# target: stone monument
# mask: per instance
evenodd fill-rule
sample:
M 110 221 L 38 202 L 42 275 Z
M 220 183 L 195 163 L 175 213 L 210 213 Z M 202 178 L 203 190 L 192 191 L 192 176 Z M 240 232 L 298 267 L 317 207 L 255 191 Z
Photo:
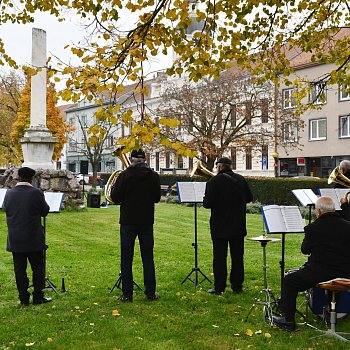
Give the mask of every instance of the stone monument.
M 40 70 L 35 75 L 31 77 L 31 96 L 30 119 L 30 126 L 26 131 L 23 138 L 20 141 L 22 145 L 23 157 L 24 160 L 23 165 L 34 169 L 54 169 L 54 164 L 52 161 L 54 146 L 57 140 L 50 132 L 46 125 L 46 92 L 47 86 L 46 65 L 47 61 L 46 44 L 46 33 L 43 29 L 33 28 L 32 31 L 32 67 Z

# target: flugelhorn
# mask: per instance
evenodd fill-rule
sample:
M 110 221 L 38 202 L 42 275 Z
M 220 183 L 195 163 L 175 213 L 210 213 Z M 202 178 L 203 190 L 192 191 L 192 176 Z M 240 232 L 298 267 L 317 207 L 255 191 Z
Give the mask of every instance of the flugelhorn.
M 105 196 L 106 200 L 110 203 L 113 203 L 113 200 L 111 198 L 111 191 L 118 177 L 122 170 L 118 169 L 120 170 L 115 170 L 111 175 L 108 180 L 105 187 Z M 130 165 L 130 161 L 128 157 L 127 157 L 125 153 L 123 153 L 124 146 L 117 148 L 113 153 L 113 155 L 117 156 L 121 161 L 124 166 L 124 167 L 128 167 Z
M 348 178 L 344 175 L 342 173 L 339 166 L 337 166 L 331 173 L 329 176 L 328 180 L 328 184 L 335 182 L 347 188 L 350 188 L 350 179 Z
M 214 176 L 215 176 L 215 174 L 209 170 L 205 168 L 202 164 L 200 160 L 198 160 L 195 164 L 192 171 L 190 175 L 190 177 L 193 177 L 195 175 L 204 176 L 202 177 L 210 178 Z

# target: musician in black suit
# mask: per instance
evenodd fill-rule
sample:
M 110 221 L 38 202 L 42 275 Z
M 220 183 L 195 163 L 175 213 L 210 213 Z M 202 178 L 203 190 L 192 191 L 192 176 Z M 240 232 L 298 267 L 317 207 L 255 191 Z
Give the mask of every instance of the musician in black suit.
M 248 184 L 244 177 L 231 171 L 231 161 L 228 157 L 223 157 L 218 159 L 216 163 L 217 175 L 213 177 L 207 182 L 203 202 L 203 207 L 211 209 L 210 226 L 213 248 L 214 288 L 207 290 L 211 294 L 221 294 L 225 291 L 227 276 L 227 256 L 228 246 L 230 247 L 231 263 L 230 281 L 232 289 L 234 293 L 241 293 L 244 279 L 244 238 L 247 234 L 246 229 L 246 204 L 252 201 L 253 197 Z
M 339 167 L 341 174 L 343 175 L 350 180 L 350 160 L 344 160 L 340 162 Z M 342 184 L 340 184 L 336 182 L 334 186 L 334 188 L 348 188 Z
M 350 192 L 349 190 L 340 200 L 341 211 L 340 213 L 342 217 L 348 221 L 350 221 L 350 211 L 349 198 Z
M 132 302 L 133 298 L 133 280 L 132 265 L 133 261 L 135 240 L 138 236 L 139 241 L 144 273 L 144 280 L 146 299 L 150 301 L 158 300 L 160 296 L 156 293 L 156 279 L 153 250 L 154 244 L 154 236 L 153 231 L 155 203 L 159 202 L 161 197 L 159 175 L 146 164 L 145 154 L 143 150 L 133 150 L 130 157 L 131 165 L 119 175 L 111 192 L 111 197 L 114 203 L 120 204 L 120 228 L 121 250 L 121 268 L 122 288 L 123 294 L 118 299 L 123 302 Z
M 294 316 L 296 311 L 296 299 L 299 292 L 304 291 L 317 285 L 318 283 L 336 278 L 350 278 L 350 241 L 349 237 L 350 231 L 350 223 L 340 216 L 335 210 L 334 204 L 332 199 L 328 197 L 320 197 L 315 204 L 315 208 L 316 220 L 304 228 L 305 236 L 301 248 L 302 254 L 309 254 L 308 262 L 300 269 L 292 273 L 286 275 L 283 282 L 283 286 L 280 307 L 285 316 L 281 317 L 273 317 L 273 323 L 282 328 L 292 331 L 296 328 Z
M 45 277 L 45 273 L 44 252 L 47 247 L 45 243 L 45 237 L 41 221 L 41 217 L 45 217 L 49 211 L 49 207 L 45 200 L 43 192 L 38 189 L 33 187 L 31 183 L 35 174 L 35 170 L 27 167 L 23 167 L 18 170 L 19 181 L 14 188 L 7 191 L 4 199 L 3 206 L 6 214 L 8 230 L 7 247 L 7 251 L 12 252 L 13 257 L 15 277 L 21 305 L 29 305 L 30 293 L 28 292 L 29 282 L 27 275 L 27 260 L 30 264 L 32 269 L 33 288 L 33 304 L 41 304 L 52 300 L 44 297 Z

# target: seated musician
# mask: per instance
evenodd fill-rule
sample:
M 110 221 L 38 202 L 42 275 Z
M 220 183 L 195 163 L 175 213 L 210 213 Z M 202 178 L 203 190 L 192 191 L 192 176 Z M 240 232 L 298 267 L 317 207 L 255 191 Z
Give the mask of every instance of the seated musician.
M 315 208 L 316 220 L 304 228 L 305 234 L 301 247 L 302 254 L 309 254 L 308 262 L 300 269 L 285 276 L 283 286 L 280 307 L 284 317 L 273 317 L 273 323 L 278 326 L 289 331 L 294 331 L 296 327 L 295 318 L 297 293 L 313 287 L 321 282 L 337 278 L 350 278 L 350 223 L 340 216 L 335 210 L 334 204 L 331 198 L 327 197 L 321 197 L 316 201 Z
M 346 193 L 345 196 L 340 199 L 341 212 L 340 213 L 342 217 L 348 221 L 350 221 L 350 210 L 349 199 L 350 191 Z
M 350 161 L 348 160 L 342 160 L 339 165 L 340 171 L 344 176 L 350 180 Z M 337 183 L 335 183 L 334 188 L 347 188 L 345 185 Z

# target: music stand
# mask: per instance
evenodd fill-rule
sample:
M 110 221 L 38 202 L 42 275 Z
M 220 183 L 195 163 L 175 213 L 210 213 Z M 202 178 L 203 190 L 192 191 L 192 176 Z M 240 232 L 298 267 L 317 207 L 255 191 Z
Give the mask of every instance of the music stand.
M 115 288 L 119 288 L 118 289 L 122 290 L 121 286 L 122 282 L 121 272 L 120 272 L 117 280 L 113 286 L 110 291 L 111 294 Z M 142 288 L 134 281 L 133 280 L 133 285 L 137 288 L 142 291 Z
M 59 212 L 61 208 L 63 200 L 63 197 L 64 193 L 58 192 L 44 192 L 45 200 L 49 206 L 50 208 L 49 213 L 52 213 Z M 47 285 L 44 290 L 53 290 L 57 295 L 58 291 L 56 287 L 50 280 L 47 276 L 46 271 L 46 248 L 44 251 L 44 262 L 45 280 L 45 284 L 48 284 Z M 46 245 L 46 216 L 45 218 L 44 216 L 43 221 L 44 241 Z M 61 292 L 65 292 L 66 291 L 64 285 L 64 280 L 62 277 L 62 287 Z
M 200 284 L 206 280 L 210 283 L 212 283 L 209 279 L 201 270 L 198 266 L 198 249 L 197 214 L 197 203 L 202 203 L 204 195 L 206 183 L 204 182 L 177 182 L 177 186 L 178 196 L 180 203 L 190 203 L 194 204 L 194 241 L 192 245 L 194 248 L 194 257 L 195 263 L 189 274 L 185 278 L 181 283 L 182 284 L 187 280 L 191 281 L 195 287 Z M 200 274 L 203 278 L 200 282 L 199 280 Z M 191 279 L 192 274 L 194 274 L 194 280 Z
M 280 234 L 282 235 L 282 240 L 281 259 L 280 263 L 281 275 L 281 295 L 283 291 L 283 282 L 285 271 L 285 240 L 286 234 L 294 234 L 303 233 L 305 224 L 304 220 L 301 215 L 299 208 L 296 206 L 285 206 L 271 205 L 261 206 L 261 210 L 266 230 L 267 233 Z
M 250 238 L 247 239 L 256 242 L 260 242 L 261 246 L 263 249 L 263 264 L 264 284 L 264 288 L 259 292 L 259 296 L 256 297 L 245 319 L 247 321 L 251 313 L 257 304 L 262 305 L 263 307 L 263 311 L 264 319 L 271 325 L 273 324 L 272 320 L 273 312 L 273 308 L 278 308 L 277 301 L 271 290 L 268 286 L 267 273 L 266 252 L 266 247 L 269 242 L 277 242 L 282 240 L 278 238 L 271 238 L 264 235 L 256 237 Z M 263 298 L 260 296 L 263 295 Z

